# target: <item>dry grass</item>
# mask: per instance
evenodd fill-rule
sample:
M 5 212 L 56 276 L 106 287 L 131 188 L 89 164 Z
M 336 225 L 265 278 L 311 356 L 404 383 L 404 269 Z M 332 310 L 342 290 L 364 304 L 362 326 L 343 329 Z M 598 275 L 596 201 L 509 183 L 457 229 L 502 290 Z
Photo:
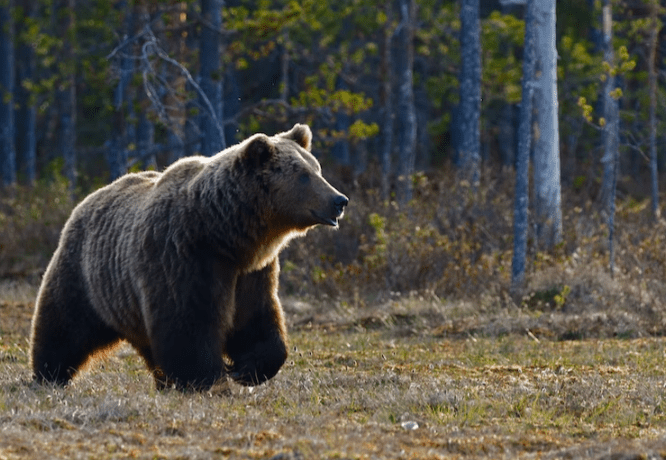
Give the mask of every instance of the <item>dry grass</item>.
M 416 177 L 415 202 L 404 208 L 379 200 L 371 174 L 350 190 L 338 187 L 352 197 L 351 205 L 339 231 L 314 230 L 283 253 L 281 282 L 292 340 L 290 360 L 274 380 L 251 391 L 226 381 L 207 393 L 157 392 L 137 355 L 126 345 L 92 367 L 67 388 L 35 386 L 30 380 L 27 355 L 30 320 L 40 274 L 57 242 L 57 234 L 73 205 L 59 181 L 0 197 L 0 458 L 260 458 L 264 459 L 371 458 L 666 458 L 665 343 L 666 325 L 666 223 L 652 221 L 645 202 L 623 197 L 617 205 L 617 271 L 612 279 L 608 272 L 607 229 L 591 200 L 568 190 L 564 197 L 564 242 L 550 253 L 539 252 L 530 244 L 526 287 L 517 295 L 510 293 L 512 180 L 499 178 L 473 195 L 448 176 Z
M 126 344 L 105 360 L 96 363 L 66 388 L 37 386 L 29 380 L 27 334 L 35 286 L 13 283 L 0 289 L 0 458 L 263 458 L 284 459 L 337 458 L 660 458 L 666 456 L 666 404 L 664 394 L 666 342 L 660 338 L 563 340 L 544 339 L 523 331 L 485 336 L 482 316 L 475 327 L 451 326 L 469 316 L 464 306 L 415 297 L 394 300 L 380 309 L 352 309 L 342 304 L 314 304 L 290 299 L 286 301 L 292 337 L 290 360 L 274 380 L 251 390 L 227 382 L 204 394 L 184 394 L 177 391 L 157 392 L 137 355 Z

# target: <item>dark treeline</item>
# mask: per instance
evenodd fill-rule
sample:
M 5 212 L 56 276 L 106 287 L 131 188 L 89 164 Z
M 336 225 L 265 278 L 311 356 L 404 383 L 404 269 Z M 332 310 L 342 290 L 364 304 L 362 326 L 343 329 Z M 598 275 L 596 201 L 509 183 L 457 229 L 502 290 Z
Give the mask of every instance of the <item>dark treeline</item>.
M 556 2 L 554 33 L 539 29 L 534 34 L 534 81 L 523 78 L 526 50 L 525 20 L 528 9 L 525 0 L 482 1 L 476 0 L 345 0 L 341 1 L 231 0 L 148 1 L 140 0 L 1 0 L 0 7 L 0 149 L 3 185 L 31 184 L 54 173 L 62 174 L 74 189 L 107 182 L 131 170 L 164 167 L 179 157 L 200 153 L 209 156 L 257 131 L 270 133 L 289 128 L 295 121 L 311 124 L 322 160 L 341 165 L 349 178 L 369 170 L 382 172 L 369 179 L 385 197 L 404 202 L 411 198 L 411 174 L 451 164 L 460 167 L 460 180 L 475 186 L 494 168 L 515 167 L 521 139 L 519 114 L 526 116 L 524 90 L 533 94 L 534 120 L 543 129 L 526 131 L 534 138 L 522 147 L 533 159 L 536 204 L 561 186 L 585 193 L 608 209 L 618 182 L 626 193 L 657 196 L 657 170 L 664 167 L 665 48 L 664 9 L 657 0 L 529 0 L 542 13 Z M 550 244 L 557 242 L 557 227 L 548 231 Z M 553 95 L 549 110 L 542 106 Z M 547 72 L 551 83 L 539 80 Z

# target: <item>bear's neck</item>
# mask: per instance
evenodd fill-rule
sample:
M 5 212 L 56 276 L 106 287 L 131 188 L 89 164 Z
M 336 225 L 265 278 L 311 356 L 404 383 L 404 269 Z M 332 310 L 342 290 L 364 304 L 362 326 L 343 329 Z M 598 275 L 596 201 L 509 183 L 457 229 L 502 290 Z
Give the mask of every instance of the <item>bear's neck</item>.
M 286 229 L 280 230 L 274 229 L 267 232 L 263 235 L 263 239 L 259 240 L 254 247 L 254 251 L 246 253 L 248 256 L 245 261 L 241 270 L 245 272 L 250 272 L 261 269 L 273 261 L 292 239 L 303 235 L 305 231 L 290 230 Z
M 252 183 L 252 178 L 233 174 L 234 168 L 217 168 L 215 173 L 201 171 L 188 187 L 188 195 L 194 208 L 198 210 L 199 222 L 191 224 L 200 226 L 202 243 L 222 257 L 236 264 L 240 271 L 249 272 L 262 268 L 272 261 L 293 237 L 300 234 L 271 221 L 271 216 L 261 212 L 269 198 L 262 196 L 263 190 L 247 186 Z

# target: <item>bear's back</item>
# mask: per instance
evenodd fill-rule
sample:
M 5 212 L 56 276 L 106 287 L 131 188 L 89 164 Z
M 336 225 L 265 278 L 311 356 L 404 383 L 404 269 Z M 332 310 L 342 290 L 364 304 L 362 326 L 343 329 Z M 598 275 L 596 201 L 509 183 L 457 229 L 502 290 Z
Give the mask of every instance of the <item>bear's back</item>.
M 126 174 L 108 185 L 94 192 L 84 199 L 75 209 L 69 220 L 85 217 L 94 226 L 98 219 L 106 220 L 120 218 L 128 212 L 135 210 L 146 198 L 162 174 L 155 171 L 145 171 L 143 172 Z
M 174 189 L 178 189 L 186 185 L 204 169 L 205 165 L 210 159 L 200 156 L 193 156 L 180 159 L 167 168 L 160 176 L 156 183 L 156 187 L 163 193 Z

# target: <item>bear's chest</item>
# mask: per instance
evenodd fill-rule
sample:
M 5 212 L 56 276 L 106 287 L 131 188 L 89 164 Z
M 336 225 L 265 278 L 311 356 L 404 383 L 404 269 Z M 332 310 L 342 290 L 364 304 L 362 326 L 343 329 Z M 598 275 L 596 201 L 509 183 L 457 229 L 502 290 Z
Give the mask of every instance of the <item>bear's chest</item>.
M 242 271 L 247 273 L 262 269 L 275 259 L 279 255 L 280 251 L 286 247 L 290 240 L 298 236 L 298 232 L 292 231 L 270 235 L 258 245 L 256 249 L 246 262 Z

